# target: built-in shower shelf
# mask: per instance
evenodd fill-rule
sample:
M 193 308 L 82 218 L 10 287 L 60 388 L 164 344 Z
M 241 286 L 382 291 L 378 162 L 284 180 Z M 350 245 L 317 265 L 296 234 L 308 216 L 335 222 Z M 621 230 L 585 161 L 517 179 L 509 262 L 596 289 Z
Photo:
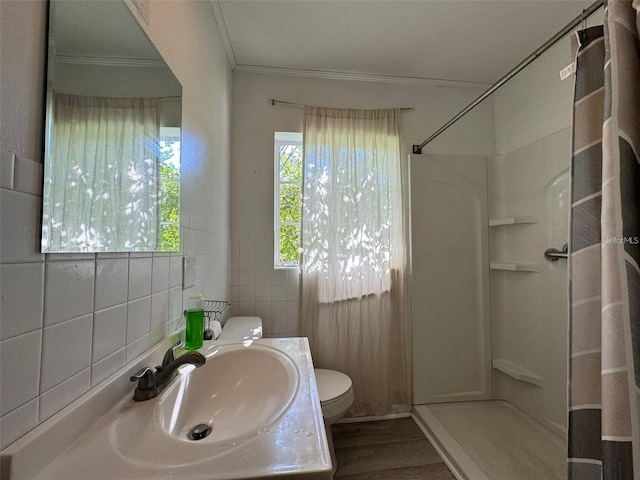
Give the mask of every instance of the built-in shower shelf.
M 542 388 L 542 378 L 527 370 L 508 360 L 502 359 L 494 359 L 492 363 L 493 368 L 517 380 L 533 384 Z
M 539 267 L 535 264 L 518 263 L 504 262 L 491 262 L 489 267 L 493 270 L 517 271 L 526 272 L 538 272 Z
M 489 226 L 492 227 L 508 225 L 523 224 L 537 223 L 537 217 L 529 215 L 522 215 L 518 216 L 499 218 L 489 220 Z

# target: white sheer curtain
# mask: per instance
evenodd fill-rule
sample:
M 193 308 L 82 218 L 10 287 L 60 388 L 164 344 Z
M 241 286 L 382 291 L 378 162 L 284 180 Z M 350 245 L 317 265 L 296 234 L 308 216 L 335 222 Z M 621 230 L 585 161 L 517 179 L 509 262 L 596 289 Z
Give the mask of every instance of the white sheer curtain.
M 54 118 L 50 132 L 48 156 L 46 160 L 43 199 L 43 246 L 46 251 L 88 251 L 99 246 L 103 250 L 152 250 L 156 248 L 158 232 L 157 140 L 159 136 L 159 100 L 154 98 L 126 98 L 92 97 L 55 93 L 52 107 Z
M 304 122 L 304 188 L 303 192 L 300 333 L 309 339 L 316 367 L 334 369 L 348 374 L 353 379 L 355 398 L 350 414 L 355 416 L 387 414 L 394 404 L 410 403 L 410 391 L 404 287 L 405 255 L 400 159 L 398 110 L 355 110 L 306 107 Z

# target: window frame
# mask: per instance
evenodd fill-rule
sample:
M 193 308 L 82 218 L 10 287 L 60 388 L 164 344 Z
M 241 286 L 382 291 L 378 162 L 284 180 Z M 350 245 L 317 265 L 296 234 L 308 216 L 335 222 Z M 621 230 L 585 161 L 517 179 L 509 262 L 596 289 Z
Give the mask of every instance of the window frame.
M 282 181 L 280 178 L 280 147 L 283 145 L 296 145 L 303 149 L 303 134 L 300 132 L 274 132 L 274 148 L 273 152 L 274 170 L 274 269 L 300 269 L 300 257 L 295 264 L 284 263 L 280 261 L 280 227 L 286 225 L 298 226 L 300 233 L 301 229 L 301 220 L 298 222 L 280 222 L 280 189 L 281 185 L 298 185 L 302 192 L 303 178 L 299 182 L 293 181 Z

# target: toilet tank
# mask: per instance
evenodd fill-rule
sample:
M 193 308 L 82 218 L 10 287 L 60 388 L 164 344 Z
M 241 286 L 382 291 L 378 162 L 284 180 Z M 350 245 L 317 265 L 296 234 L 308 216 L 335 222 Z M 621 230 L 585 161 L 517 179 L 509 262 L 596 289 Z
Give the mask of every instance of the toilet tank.
M 260 317 L 252 316 L 238 316 L 234 317 L 230 317 L 225 323 L 221 333 L 218 338 L 218 340 L 234 340 L 257 339 L 262 338 L 262 321 Z

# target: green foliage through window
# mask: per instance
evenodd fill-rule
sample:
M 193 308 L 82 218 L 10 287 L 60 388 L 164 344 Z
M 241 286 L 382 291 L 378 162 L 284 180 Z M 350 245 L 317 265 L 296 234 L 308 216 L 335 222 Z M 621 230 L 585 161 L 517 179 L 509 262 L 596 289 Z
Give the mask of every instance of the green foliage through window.
M 160 229 L 158 251 L 179 251 L 180 247 L 180 162 L 180 148 L 179 129 L 169 128 L 160 129 L 172 133 L 170 137 L 166 137 L 161 133 L 163 139 L 160 143 L 159 162 L 159 189 Z M 177 130 L 177 134 L 172 130 Z
M 276 246 L 277 250 L 276 267 L 298 266 L 299 262 L 301 209 L 302 209 L 302 185 L 303 171 L 302 138 L 301 134 L 284 134 L 276 133 L 276 196 Z

